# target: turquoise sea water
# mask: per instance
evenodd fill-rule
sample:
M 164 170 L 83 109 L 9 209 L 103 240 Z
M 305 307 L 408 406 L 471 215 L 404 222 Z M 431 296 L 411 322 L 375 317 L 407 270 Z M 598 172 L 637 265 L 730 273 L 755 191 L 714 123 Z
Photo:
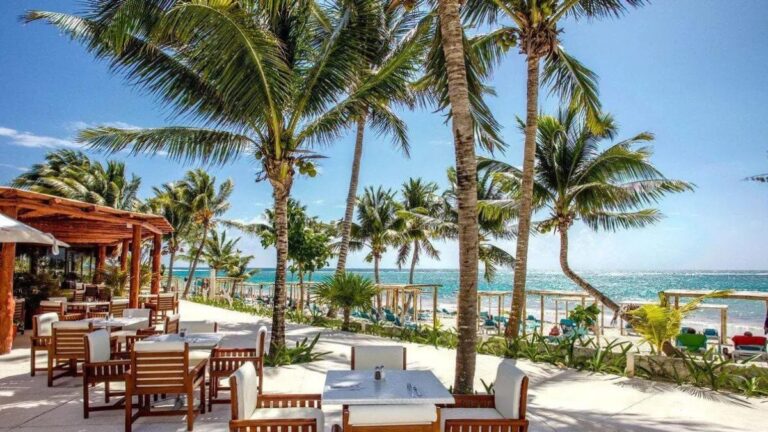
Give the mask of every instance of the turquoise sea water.
M 659 291 L 673 289 L 698 289 L 702 290 L 725 289 L 760 291 L 768 292 L 768 271 L 708 271 L 636 272 L 586 272 L 580 273 L 583 277 L 614 300 L 657 300 Z M 415 283 L 440 284 L 439 301 L 441 305 L 454 305 L 458 286 L 458 270 L 418 270 L 415 275 Z M 729 304 L 729 320 L 734 323 L 746 323 L 762 326 L 766 313 L 766 305 L 761 302 L 715 300 L 718 304 Z M 529 273 L 527 287 L 531 289 L 564 290 L 578 290 L 578 287 L 558 271 L 533 271 Z M 499 272 L 494 282 L 490 283 L 480 280 L 479 290 L 511 290 L 512 272 Z M 405 283 L 408 279 L 408 272 L 394 269 L 383 269 L 380 274 L 383 283 Z M 251 282 L 274 282 L 274 269 L 261 269 Z M 315 273 L 313 280 L 319 281 L 333 274 L 333 270 L 329 269 Z M 373 272 L 369 269 L 350 269 L 349 271 L 373 278 Z M 187 276 L 187 270 L 176 268 L 173 273 L 181 278 Z M 197 270 L 196 277 L 208 277 L 208 270 Z M 533 299 L 529 299 L 529 307 L 537 308 L 539 304 Z M 289 274 L 289 281 L 298 280 Z M 709 310 L 708 314 L 716 314 Z M 548 309 L 554 305 L 547 305 Z

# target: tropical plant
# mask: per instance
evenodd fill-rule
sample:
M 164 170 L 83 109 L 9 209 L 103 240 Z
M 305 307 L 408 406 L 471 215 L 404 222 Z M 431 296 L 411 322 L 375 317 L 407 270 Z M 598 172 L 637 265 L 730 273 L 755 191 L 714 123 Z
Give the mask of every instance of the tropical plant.
M 218 274 L 218 272 L 223 270 L 228 271 L 233 267 L 240 264 L 239 252 L 236 248 L 240 238 L 228 239 L 226 231 L 218 232 L 214 230 L 206 241 L 202 251 L 202 257 L 204 261 L 208 263 L 209 268 L 213 270 L 214 274 Z M 208 295 L 215 297 L 217 293 L 213 292 Z
M 589 328 L 595 325 L 600 314 L 600 310 L 597 304 L 592 304 L 586 307 L 579 305 L 575 306 L 568 315 L 568 317 L 574 324 L 578 328 Z
M 133 210 L 137 208 L 140 202 L 137 195 L 141 182 L 140 178 L 132 174 L 130 179 L 126 178 L 125 163 L 117 161 L 107 161 L 106 167 L 99 162 L 90 159 L 82 152 L 65 149 L 46 153 L 44 164 L 34 164 L 30 170 L 20 175 L 12 182 L 12 186 L 42 193 L 127 210 Z
M 678 307 L 670 305 L 667 298 L 663 293 L 659 294 L 660 299 L 659 304 L 645 304 L 636 309 L 629 312 L 629 321 L 633 328 L 651 347 L 654 353 L 679 356 L 680 352 L 669 342 L 680 333 L 681 325 L 683 319 L 697 309 L 704 300 L 726 296 L 730 292 L 721 290 L 712 292 L 694 299 L 687 303 Z
M 394 192 L 380 188 L 367 187 L 362 196 L 358 198 L 357 211 L 357 223 L 352 226 L 351 234 L 353 239 L 350 243 L 350 249 L 359 250 L 365 247 L 370 251 L 365 258 L 367 262 L 374 262 L 374 280 L 376 284 L 380 284 L 380 260 L 389 247 L 400 243 L 403 220 L 397 217 L 398 204 L 395 199 Z
M 173 231 L 165 236 L 165 252 L 169 254 L 169 260 L 166 289 L 170 291 L 172 284 L 174 266 L 177 254 L 182 250 L 182 246 L 187 235 L 190 233 L 191 217 L 190 209 L 184 201 L 185 197 L 185 191 L 180 184 L 171 182 L 158 187 L 153 187 L 154 197 L 147 202 L 147 205 L 153 213 L 162 215 L 170 224 L 173 228 Z
M 266 366 L 273 367 L 296 364 L 307 363 L 319 360 L 331 352 L 315 352 L 315 348 L 320 336 L 319 332 L 310 342 L 308 338 L 297 341 L 294 347 L 289 347 L 282 345 L 275 350 L 271 350 L 264 358 L 264 362 Z
M 541 116 L 538 120 L 536 155 L 537 172 L 533 184 L 533 208 L 545 208 L 550 212 L 546 219 L 536 224 L 537 230 L 544 233 L 555 231 L 560 235 L 560 263 L 563 273 L 576 284 L 618 314 L 620 306 L 573 271 L 568 262 L 569 230 L 575 221 L 581 220 L 593 231 L 641 228 L 657 222 L 663 216 L 657 209 L 646 206 L 656 203 L 666 194 L 693 190 L 693 185 L 682 181 L 666 179 L 650 160 L 652 148 L 635 146 L 653 140 L 653 134 L 644 132 L 601 149 L 601 141 L 615 138 L 617 127 L 610 115 L 597 114 L 603 130 L 598 133 L 588 126 L 585 116 L 573 109 L 563 109 L 555 116 Z M 499 173 L 497 177 L 513 198 L 522 197 L 524 174 L 517 168 L 504 162 L 485 160 L 480 163 L 492 171 Z
M 410 259 L 409 276 L 408 283 L 413 284 L 415 269 L 420 260 L 422 252 L 432 259 L 439 260 L 439 252 L 432 242 L 439 235 L 424 219 L 417 216 L 425 216 L 429 218 L 437 217 L 441 204 L 437 194 L 438 186 L 435 182 L 426 182 L 419 178 L 411 178 L 402 185 L 401 192 L 402 199 L 400 203 L 400 210 L 396 213 L 403 221 L 401 231 L 402 239 L 398 251 L 397 264 L 400 268 Z
M 360 275 L 346 272 L 345 273 L 337 274 L 321 282 L 316 289 L 316 294 L 320 301 L 332 307 L 338 308 L 343 311 L 343 317 L 342 330 L 348 331 L 350 327 L 350 316 L 353 309 L 369 310 L 372 306 L 372 298 L 377 295 L 379 291 L 371 280 Z
M 115 264 L 108 264 L 99 272 L 99 279 L 111 292 L 111 297 L 123 297 L 126 284 L 127 284 L 130 276 L 128 271 L 121 270 L 120 266 Z
M 584 112 L 590 126 L 596 131 L 602 130 L 599 119 L 600 105 L 595 74 L 566 52 L 560 43 L 562 31 L 561 24 L 566 18 L 579 19 L 585 18 L 590 19 L 620 15 L 629 6 L 640 6 L 645 0 L 500 0 L 491 2 L 483 0 L 468 0 L 464 8 L 469 22 L 474 24 L 485 23 L 495 24 L 503 18 L 510 21 L 510 26 L 503 25 L 498 31 L 503 32 L 503 49 L 517 47 L 526 60 L 527 67 L 525 135 L 520 193 L 517 246 L 515 252 L 516 260 L 514 272 L 512 309 L 510 313 L 510 324 L 505 332 L 509 338 L 518 335 L 525 301 L 525 288 L 527 268 L 527 258 L 533 208 L 533 198 L 539 91 L 540 83 L 548 85 L 574 108 Z M 542 59 L 544 63 L 543 73 L 539 70 Z

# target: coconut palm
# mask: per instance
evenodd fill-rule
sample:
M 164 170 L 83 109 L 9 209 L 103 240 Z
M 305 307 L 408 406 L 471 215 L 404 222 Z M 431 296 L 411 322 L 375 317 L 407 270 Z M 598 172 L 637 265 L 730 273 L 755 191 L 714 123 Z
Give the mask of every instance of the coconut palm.
M 518 336 L 519 325 L 525 301 L 525 288 L 527 269 L 527 257 L 533 205 L 533 187 L 539 93 L 539 88 L 542 83 L 550 86 L 573 106 L 585 112 L 590 126 L 598 132 L 601 126 L 598 120 L 600 109 L 595 74 L 567 53 L 561 45 L 560 37 L 562 33 L 561 24 L 566 18 L 587 19 L 621 15 L 628 6 L 640 6 L 645 0 L 501 0 L 490 2 L 482 0 L 468 0 L 465 10 L 469 21 L 473 23 L 487 22 L 494 23 L 507 19 L 511 25 L 499 29 L 506 32 L 505 47 L 516 46 L 525 58 L 527 66 L 525 136 L 523 158 L 522 181 L 519 208 L 519 233 L 517 241 L 513 288 L 513 301 L 509 325 L 506 331 L 508 337 Z M 544 60 L 544 70 L 540 71 L 540 62 Z
M 287 203 L 296 175 L 316 175 L 314 160 L 320 157 L 311 150 L 317 145 L 331 143 L 347 128 L 363 102 L 381 97 L 381 89 L 374 87 L 349 88 L 358 76 L 357 72 L 370 56 L 372 43 L 377 40 L 381 3 L 368 0 L 332 1 L 322 5 L 312 2 L 238 2 L 173 0 L 167 1 L 154 0 L 145 2 L 93 2 L 91 10 L 81 16 L 44 12 L 28 12 L 27 20 L 45 19 L 84 44 L 97 56 L 108 60 L 113 70 L 124 73 L 130 81 L 161 98 L 174 112 L 197 121 L 194 125 L 131 130 L 108 127 L 99 127 L 81 131 L 79 140 L 95 148 L 112 152 L 129 149 L 133 154 L 166 152 L 170 158 L 223 164 L 243 155 L 253 157 L 261 167 L 257 180 L 267 180 L 272 188 L 276 218 L 277 250 L 274 309 L 271 343 L 274 350 L 285 344 L 285 282 L 288 244 L 287 235 Z M 398 127 L 382 119 L 379 125 L 383 131 Z
M 66 149 L 46 153 L 44 164 L 34 164 L 29 171 L 22 174 L 12 181 L 13 186 L 38 192 L 126 210 L 133 210 L 137 208 L 140 202 L 137 195 L 141 182 L 140 178 L 132 174 L 130 179 L 126 178 L 125 163 L 117 161 L 108 161 L 106 167 L 99 162 L 92 160 L 82 152 Z
M 219 232 L 214 229 L 206 241 L 202 251 L 202 257 L 204 261 L 208 263 L 209 268 L 212 269 L 214 274 L 218 274 L 219 271 L 225 270 L 229 271 L 234 266 L 239 265 L 239 252 L 236 248 L 239 238 L 229 239 L 227 237 L 226 231 Z M 208 296 L 215 296 L 216 292 L 210 292 Z
M 440 209 L 440 201 L 436 193 L 439 187 L 433 182 L 426 182 L 419 178 L 410 178 L 402 187 L 401 192 L 402 200 L 400 204 L 402 210 L 397 212 L 398 216 L 404 219 L 402 226 L 402 242 L 398 250 L 397 264 L 399 268 L 407 262 L 410 255 L 409 283 L 413 285 L 415 269 L 420 260 L 421 254 L 424 253 L 431 258 L 439 260 L 439 252 L 431 241 L 437 237 L 437 233 L 431 228 L 430 224 L 424 222 L 421 218 L 408 216 L 423 215 L 429 217 L 435 217 Z
M 327 304 L 331 307 L 340 308 L 343 312 L 342 330 L 347 331 L 350 329 L 350 314 L 353 309 L 369 310 L 372 306 L 372 298 L 377 295 L 379 291 L 375 284 L 369 279 L 357 274 L 349 273 L 341 273 L 327 279 L 320 283 L 316 289 L 317 298 L 322 302 Z
M 191 219 L 190 209 L 184 201 L 185 196 L 185 192 L 179 183 L 170 182 L 158 187 L 154 187 L 153 190 L 155 196 L 146 203 L 152 212 L 163 216 L 170 224 L 173 228 L 173 231 L 165 236 L 165 250 L 169 255 L 169 262 L 166 288 L 169 289 L 172 285 L 174 264 L 177 254 L 181 249 L 183 241 L 188 234 L 190 229 Z
M 216 178 L 201 169 L 189 171 L 179 185 L 184 204 L 191 220 L 199 230 L 199 237 L 198 242 L 191 254 L 190 268 L 183 295 L 186 298 L 190 289 L 200 257 L 208 240 L 209 231 L 215 226 L 218 217 L 224 214 L 229 208 L 229 199 L 234 187 L 233 182 L 228 179 L 216 187 Z
M 534 184 L 534 207 L 549 210 L 547 218 L 535 225 L 540 232 L 557 232 L 560 237 L 560 265 L 565 275 L 575 283 L 617 314 L 620 306 L 573 271 L 568 263 L 569 229 L 579 219 L 594 231 L 640 228 L 656 223 L 663 216 L 657 209 L 649 207 L 667 194 L 692 190 L 693 186 L 689 183 L 665 178 L 650 161 L 652 152 L 649 146 L 636 147 L 654 139 L 652 134 L 644 132 L 601 149 L 601 143 L 607 139 L 613 139 L 617 132 L 617 127 L 609 115 L 599 114 L 599 121 L 604 125 L 598 134 L 587 123 L 585 116 L 572 109 L 562 109 L 557 116 L 543 116 L 539 117 L 536 156 L 537 171 Z M 512 197 L 521 197 L 524 173 L 512 166 L 499 161 L 483 161 L 482 165 L 499 174 L 497 178 L 505 183 L 505 187 Z
M 362 196 L 358 198 L 357 211 L 357 223 L 352 225 L 350 248 L 356 250 L 367 248 L 370 252 L 365 256 L 366 262 L 374 262 L 374 280 L 376 284 L 380 284 L 380 260 L 389 247 L 397 244 L 403 240 L 401 234 L 403 220 L 397 217 L 399 206 L 395 199 L 395 195 L 393 191 L 380 188 L 367 187 Z

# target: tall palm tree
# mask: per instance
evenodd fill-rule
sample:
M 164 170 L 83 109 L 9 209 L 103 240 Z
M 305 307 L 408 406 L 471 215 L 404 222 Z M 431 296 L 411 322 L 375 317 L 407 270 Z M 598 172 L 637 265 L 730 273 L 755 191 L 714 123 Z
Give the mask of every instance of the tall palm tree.
M 357 223 L 352 225 L 350 248 L 356 251 L 366 247 L 369 251 L 365 259 L 369 262 L 374 262 L 374 283 L 380 284 L 380 260 L 389 247 L 398 244 L 402 238 L 402 219 L 397 217 L 398 205 L 395 199 L 395 193 L 390 190 L 385 190 L 380 187 L 376 189 L 367 186 L 362 196 L 358 198 L 357 213 Z
M 601 149 L 601 141 L 614 138 L 618 130 L 611 116 L 601 114 L 599 120 L 603 126 L 599 133 L 589 126 L 584 116 L 572 109 L 563 109 L 555 116 L 540 116 L 538 123 L 536 158 L 537 171 L 533 187 L 534 207 L 546 209 L 549 213 L 546 219 L 535 225 L 540 232 L 557 232 L 560 237 L 560 265 L 566 276 L 613 311 L 619 314 L 619 305 L 573 271 L 568 263 L 569 229 L 579 219 L 594 231 L 640 228 L 656 223 L 662 216 L 658 210 L 647 206 L 657 202 L 666 194 L 688 191 L 694 187 L 688 182 L 666 179 L 650 161 L 651 148 L 635 146 L 653 140 L 653 134 L 644 132 Z M 504 182 L 506 190 L 514 197 L 521 196 L 524 173 L 517 168 L 499 161 L 484 161 L 483 165 L 498 173 L 497 178 Z
M 181 249 L 183 241 L 190 231 L 191 215 L 189 208 L 184 201 L 185 191 L 179 183 L 170 182 L 158 187 L 153 187 L 154 197 L 148 201 L 148 205 L 153 212 L 162 215 L 170 223 L 173 228 L 172 232 L 166 235 L 165 241 L 166 243 L 165 249 L 169 256 L 169 263 L 166 288 L 170 289 L 173 279 L 173 270 L 177 254 Z
M 206 241 L 202 250 L 202 257 L 208 263 L 209 267 L 216 274 L 223 269 L 229 271 L 232 267 L 240 264 L 239 259 L 239 252 L 236 248 L 240 238 L 228 239 L 225 231 L 219 232 L 214 230 Z M 214 292 L 209 292 L 209 297 L 217 294 Z
M 79 139 L 95 148 L 112 152 L 128 149 L 133 153 L 166 152 L 171 158 L 224 164 L 242 155 L 252 156 L 262 168 L 256 180 L 269 182 L 273 191 L 277 238 L 275 292 L 271 345 L 274 350 L 285 344 L 285 285 L 288 244 L 287 235 L 287 204 L 295 177 L 299 174 L 315 176 L 314 160 L 320 157 L 311 150 L 318 144 L 329 144 L 346 129 L 364 102 L 378 99 L 382 90 L 370 87 L 350 88 L 357 78 L 359 69 L 369 58 L 372 43 L 377 40 L 381 3 L 368 0 L 332 1 L 322 5 L 311 1 L 241 2 L 174 0 L 153 0 L 144 2 L 93 2 L 91 10 L 81 16 L 44 12 L 29 12 L 27 20 L 44 19 L 84 43 L 97 57 L 107 59 L 113 70 L 124 73 L 131 82 L 161 98 L 174 112 L 197 121 L 195 125 L 130 130 L 110 127 L 99 127 L 81 131 Z M 383 118 L 379 126 L 384 130 L 396 129 L 397 125 Z
M 141 182 L 140 178 L 132 174 L 130 179 L 126 178 L 125 163 L 117 161 L 108 161 L 106 167 L 99 162 L 92 160 L 82 152 L 66 149 L 50 152 L 46 154 L 44 163 L 34 165 L 31 170 L 22 174 L 12 181 L 13 186 L 38 192 L 126 210 L 134 210 L 140 205 L 137 195 Z
M 229 198 L 234 188 L 233 182 L 228 179 L 216 187 L 216 178 L 201 169 L 196 169 L 188 172 L 180 183 L 181 193 L 191 219 L 200 229 L 199 243 L 194 249 L 190 266 L 190 271 L 185 286 L 183 297 L 187 298 L 200 257 L 208 240 L 208 232 L 214 227 L 217 217 L 223 215 L 229 208 Z
M 423 215 L 429 217 L 435 217 L 440 208 L 440 202 L 436 193 L 439 187 L 433 182 L 426 182 L 419 178 L 411 178 L 402 185 L 401 193 L 402 199 L 400 204 L 401 210 L 396 214 L 404 219 L 402 229 L 402 241 L 398 251 L 397 263 L 400 268 L 405 264 L 410 256 L 409 283 L 413 284 L 416 265 L 419 263 L 422 252 L 431 258 L 439 260 L 439 252 L 431 242 L 436 238 L 437 234 L 428 223 L 417 217 L 408 217 L 414 215 Z
M 595 74 L 567 53 L 561 45 L 560 36 L 563 32 L 559 25 L 567 18 L 596 18 L 621 15 L 628 6 L 641 6 L 645 0 L 499 0 L 491 2 L 480 0 L 468 0 L 465 10 L 471 23 L 486 22 L 495 23 L 504 18 L 512 24 L 501 29 L 506 32 L 507 46 L 517 46 L 521 54 L 525 56 L 527 66 L 525 134 L 521 191 L 519 207 L 519 232 L 517 240 L 513 287 L 513 301 L 509 325 L 506 331 L 508 337 L 518 336 L 525 300 L 525 289 L 527 270 L 527 259 L 533 204 L 533 191 L 539 88 L 541 83 L 548 84 L 574 107 L 585 111 L 589 125 L 597 132 L 601 127 L 598 120 L 600 109 Z M 539 69 L 542 59 L 545 63 L 543 72 Z
M 395 144 L 408 156 L 409 148 L 406 125 L 392 109 L 392 105 L 403 105 L 413 107 L 415 98 L 410 84 L 420 68 L 423 56 L 430 39 L 430 21 L 422 20 L 423 14 L 419 8 L 403 4 L 397 0 L 383 1 L 387 6 L 381 9 L 381 27 L 378 43 L 368 61 L 368 65 L 359 69 L 355 86 L 359 88 L 369 87 L 376 90 L 380 96 L 363 104 L 355 118 L 356 131 L 352 165 L 344 216 L 339 227 L 340 241 L 338 245 L 338 255 L 336 273 L 340 274 L 345 271 L 356 200 L 366 127 L 370 125 L 380 134 L 388 131 L 381 129 L 380 125 L 383 120 L 394 126 L 390 131 Z

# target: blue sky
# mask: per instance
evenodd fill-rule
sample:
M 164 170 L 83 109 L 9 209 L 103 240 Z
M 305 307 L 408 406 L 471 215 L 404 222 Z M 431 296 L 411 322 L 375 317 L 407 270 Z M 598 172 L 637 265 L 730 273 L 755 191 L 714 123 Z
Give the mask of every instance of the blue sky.
M 614 233 L 591 233 L 582 225 L 575 225 L 571 240 L 571 266 L 587 270 L 768 269 L 765 247 L 768 242 L 768 186 L 741 181 L 746 176 L 768 171 L 768 2 L 756 0 L 737 2 L 739 13 L 735 13 L 732 1 L 663 0 L 613 21 L 566 23 L 563 39 L 566 49 L 599 74 L 602 104 L 621 124 L 621 138 L 646 130 L 656 134 L 654 161 L 667 176 L 697 183 L 697 192 L 669 197 L 659 206 L 667 217 L 660 223 L 647 229 Z M 0 181 L 4 185 L 52 149 L 70 145 L 75 132 L 84 126 L 108 123 L 147 127 L 171 124 L 166 113 L 152 97 L 136 91 L 51 27 L 38 23 L 23 26 L 17 18 L 29 9 L 76 11 L 79 3 L 67 1 L 5 0 L 0 6 Z M 368 134 L 360 184 L 397 188 L 408 176 L 419 176 L 445 184 L 445 169 L 453 163 L 452 137 L 440 114 L 420 111 L 402 113 L 408 124 L 413 151 L 411 159 L 405 159 L 386 139 Z M 293 195 L 307 205 L 311 213 L 326 219 L 341 218 L 347 185 L 353 138 L 351 133 L 323 152 L 327 157 L 317 178 L 297 180 Z M 512 50 L 492 79 L 498 95 L 488 101 L 502 124 L 509 149 L 502 159 L 519 165 L 522 140 L 513 119 L 524 111 L 524 69 L 521 56 Z M 236 184 L 229 218 L 252 221 L 272 202 L 269 185 L 254 182 L 255 163 L 246 158 L 226 167 L 210 170 L 220 178 L 232 177 Z M 143 177 L 143 195 L 149 194 L 150 186 L 177 179 L 190 167 L 162 158 L 127 158 L 121 154 L 113 158 L 126 160 L 129 170 Z M 531 240 L 530 265 L 533 269 L 557 269 L 558 240 L 553 235 L 538 235 Z M 443 243 L 441 261 L 423 262 L 422 267 L 457 268 L 458 254 L 456 243 Z M 261 249 L 256 240 L 243 239 L 240 246 L 257 257 L 256 266 L 273 266 L 273 251 Z M 368 267 L 361 253 L 350 258 L 351 267 Z M 555 100 L 544 100 L 541 110 L 552 112 L 557 105 Z M 384 267 L 394 267 L 394 254 L 386 256 Z M 500 243 L 513 252 L 513 243 Z

